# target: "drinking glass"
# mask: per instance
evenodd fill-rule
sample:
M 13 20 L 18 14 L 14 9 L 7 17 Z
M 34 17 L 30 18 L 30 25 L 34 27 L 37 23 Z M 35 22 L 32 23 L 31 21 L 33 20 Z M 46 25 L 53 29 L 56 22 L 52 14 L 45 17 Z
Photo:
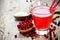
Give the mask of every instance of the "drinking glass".
M 53 14 L 54 13 L 50 13 L 49 8 L 50 7 L 44 6 L 36 6 L 38 7 L 34 7 L 31 12 L 32 14 L 32 16 L 35 26 L 37 30 L 36 31 L 39 35 L 43 35 L 48 33 L 49 31 L 50 24 L 52 20 Z

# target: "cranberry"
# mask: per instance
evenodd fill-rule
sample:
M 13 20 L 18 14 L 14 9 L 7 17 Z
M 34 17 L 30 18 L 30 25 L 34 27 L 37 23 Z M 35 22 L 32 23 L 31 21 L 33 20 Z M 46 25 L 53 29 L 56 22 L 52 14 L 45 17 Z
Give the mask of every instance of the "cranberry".
M 56 33 L 54 32 L 53 31 L 53 36 L 56 37 Z
M 54 32 L 56 29 L 55 25 L 53 28 Z
M 58 23 L 54 21 L 52 22 L 56 25 Z
M 34 33 L 32 33 L 32 36 L 36 36 L 36 34 Z
M 52 32 L 50 30 L 49 32 L 49 36 L 52 36 Z
M 50 32 L 52 32 L 54 30 L 51 28 L 49 28 Z
M 27 25 L 29 22 L 26 22 Z
M 24 30 L 24 26 L 23 26 L 19 29 Z
M 20 22 L 17 24 L 20 25 L 22 23 Z
M 44 37 L 48 38 L 48 35 L 44 34 Z
M 32 27 L 33 25 L 31 22 L 29 26 Z
M 32 37 L 33 35 L 30 31 L 29 35 Z
M 17 25 L 18 28 L 20 25 Z
M 54 31 L 54 27 L 53 29 L 52 27 L 51 32 Z
M 57 25 L 60 26 L 60 20 Z
M 34 37 L 30 37 L 33 39 L 31 40 L 34 40 Z
M 15 38 L 17 38 L 17 35 L 14 35 Z
M 18 28 L 20 28 L 20 25 L 17 25 Z
M 25 25 L 27 25 L 27 23 L 22 23 Z
M 32 23 L 32 19 L 28 21 L 28 22 Z
M 50 26 L 53 27 L 53 25 Z
M 53 40 L 52 37 L 53 36 L 50 36 L 50 40 Z
M 51 28 L 48 29 L 51 30 Z
M 29 34 L 26 34 L 27 37 L 29 37 Z

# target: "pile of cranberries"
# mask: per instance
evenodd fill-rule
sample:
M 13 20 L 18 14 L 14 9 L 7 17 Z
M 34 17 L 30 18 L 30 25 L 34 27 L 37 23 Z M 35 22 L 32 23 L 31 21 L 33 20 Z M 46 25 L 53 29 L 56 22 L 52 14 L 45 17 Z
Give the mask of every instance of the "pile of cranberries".
M 26 20 L 22 22 L 19 22 L 19 24 L 17 25 L 18 29 L 20 29 L 20 30 L 27 30 L 27 29 L 32 28 L 31 30 L 28 31 L 28 32 L 20 32 L 20 34 L 22 34 L 23 36 L 26 36 L 26 37 L 36 37 L 37 36 L 37 33 L 35 32 L 36 29 L 35 29 L 35 27 L 33 27 L 32 19 L 31 20 Z M 33 27 L 33 28 L 32 27 Z
M 19 22 L 17 26 L 18 28 L 18 29 L 22 30 L 26 30 L 32 27 L 33 27 L 32 20 L 28 20 L 20 22 Z

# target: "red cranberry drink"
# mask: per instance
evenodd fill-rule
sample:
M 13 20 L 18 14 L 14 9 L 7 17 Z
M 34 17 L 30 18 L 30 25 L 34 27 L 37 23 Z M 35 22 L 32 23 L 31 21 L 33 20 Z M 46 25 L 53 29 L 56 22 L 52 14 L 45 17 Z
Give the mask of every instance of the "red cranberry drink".
M 54 13 L 50 13 L 49 9 L 50 8 L 45 6 L 43 7 L 44 6 L 41 6 L 33 8 L 31 12 L 32 12 L 32 16 L 36 27 L 38 30 L 47 30 L 49 27 L 52 20 L 53 14 Z

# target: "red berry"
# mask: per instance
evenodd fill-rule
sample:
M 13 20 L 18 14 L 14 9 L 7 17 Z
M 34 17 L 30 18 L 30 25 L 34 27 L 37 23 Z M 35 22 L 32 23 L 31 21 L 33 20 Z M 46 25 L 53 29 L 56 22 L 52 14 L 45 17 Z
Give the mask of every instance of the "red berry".
M 27 37 L 29 37 L 29 34 L 26 34 Z
M 49 36 L 52 36 L 52 32 L 50 30 L 49 32 Z
M 56 33 L 54 32 L 53 31 L 53 36 L 56 37 Z
M 53 28 L 54 32 L 56 29 L 55 25 Z
M 32 39 L 33 40 L 34 40 L 35 37 L 31 37 Z
M 53 27 L 53 25 L 50 26 Z
M 33 25 L 31 22 L 29 26 L 32 27 Z
M 51 30 L 51 28 L 48 29 Z
M 54 27 L 53 29 L 52 27 L 51 32 L 54 31 Z
M 52 22 L 56 25 L 58 23 L 54 21 Z
M 19 27 L 21 26 L 17 25 L 18 28 L 21 28 Z
M 25 22 L 22 24 L 27 25 L 27 23 Z
M 17 35 L 14 35 L 15 38 L 17 38 Z
M 51 28 L 49 28 L 50 32 L 52 32 L 54 30 Z
M 31 23 L 32 23 L 32 20 L 27 21 Z
M 19 21 L 18 25 L 22 24 L 20 23 Z
M 44 34 L 44 37 L 48 38 L 48 35 Z
M 23 26 L 22 28 L 21 26 L 21 30 L 24 30 Z
M 52 40 L 52 36 L 50 36 L 50 40 Z
M 60 20 L 57 25 L 60 26 Z

